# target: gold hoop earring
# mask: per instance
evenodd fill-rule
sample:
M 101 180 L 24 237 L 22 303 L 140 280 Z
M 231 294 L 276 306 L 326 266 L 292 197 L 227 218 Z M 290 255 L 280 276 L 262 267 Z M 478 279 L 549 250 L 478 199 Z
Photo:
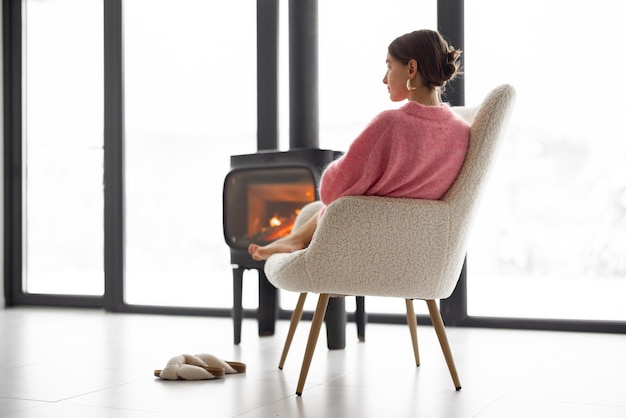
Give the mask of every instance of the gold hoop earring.
M 411 84 L 411 79 L 409 78 L 406 83 L 406 87 L 408 91 L 412 91 L 416 90 L 416 87 L 413 87 Z

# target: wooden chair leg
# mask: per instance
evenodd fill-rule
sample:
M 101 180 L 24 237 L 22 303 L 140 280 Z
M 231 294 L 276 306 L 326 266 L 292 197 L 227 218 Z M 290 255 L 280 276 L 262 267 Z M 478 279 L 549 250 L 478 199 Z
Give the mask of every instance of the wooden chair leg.
M 291 317 L 290 326 L 286 340 L 284 346 L 281 357 L 280 362 L 278 367 L 282 370 L 291 344 L 298 324 L 301 319 L 303 312 L 304 305 L 307 295 L 306 291 L 300 294 L 296 307 L 293 312 Z
M 312 320 L 311 327 L 307 344 L 301 370 L 296 392 L 296 396 L 301 396 L 306 379 L 317 342 L 328 304 L 330 294 L 320 294 L 315 312 Z
M 461 390 L 461 385 L 451 351 L 449 345 L 443 321 L 435 300 L 426 300 L 432 322 L 438 338 L 456 390 Z
M 415 313 L 412 299 L 405 299 L 406 304 L 407 320 L 411 336 L 412 343 L 416 365 L 418 368 L 420 365 L 419 350 L 418 346 L 417 331 L 417 321 Z

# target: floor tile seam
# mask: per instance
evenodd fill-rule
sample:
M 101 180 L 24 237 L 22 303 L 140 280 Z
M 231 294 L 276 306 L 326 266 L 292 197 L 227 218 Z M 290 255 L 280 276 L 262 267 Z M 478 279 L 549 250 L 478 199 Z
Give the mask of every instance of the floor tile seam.
M 494 398 L 483 408 L 475 414 L 472 418 L 479 418 L 482 413 L 486 411 L 492 406 L 501 400 L 510 397 L 509 394 L 512 392 L 523 383 L 520 378 L 513 383 L 499 395 Z
M 4 365 L 0 368 L 0 372 L 4 373 L 4 372 L 8 371 L 12 371 L 18 369 L 41 366 L 49 365 L 53 365 L 59 361 L 53 359 L 53 360 L 38 361 L 19 364 L 9 365 Z
M 17 409 L 9 412 L 5 415 L 0 415 L 1 416 L 9 416 L 7 417 L 15 416 L 19 416 L 26 411 L 29 411 L 42 408 L 45 408 L 51 405 L 55 404 L 55 402 L 39 401 L 35 401 L 37 402 L 41 402 L 42 404 L 37 405 L 33 405 Z
M 131 381 L 126 381 L 122 383 L 103 386 L 93 390 L 57 399 L 50 402 L 66 402 L 80 398 L 86 396 L 116 388 L 125 386 L 139 382 L 146 379 L 135 379 Z M 93 405 L 79 402 L 74 403 L 83 405 L 92 406 L 97 406 Z
M 506 398 L 506 392 L 487 403 L 488 404 L 481 409 L 474 415 L 472 415 L 472 418 L 480 418 L 480 416 L 499 401 L 502 399 Z
M 47 400 L 30 398 L 26 397 L 12 396 L 0 395 L 0 401 L 5 400 L 10 400 L 14 401 L 16 400 L 20 401 L 37 402 L 48 404 L 56 402 L 57 401 L 51 400 Z
M 245 411 L 242 411 L 236 415 L 233 415 L 232 418 L 242 417 L 252 413 L 255 411 L 261 411 L 273 405 L 278 404 L 291 398 L 298 399 L 294 389 L 294 392 L 276 399 L 276 400 L 269 402 L 263 404 L 249 409 Z
M 101 405 L 90 403 L 80 402 L 73 398 L 70 398 L 56 403 L 63 404 L 79 406 L 91 408 L 96 408 L 104 410 L 129 411 L 141 412 L 148 413 L 162 414 L 164 411 L 156 409 L 137 408 L 133 408 L 114 406 L 105 405 Z

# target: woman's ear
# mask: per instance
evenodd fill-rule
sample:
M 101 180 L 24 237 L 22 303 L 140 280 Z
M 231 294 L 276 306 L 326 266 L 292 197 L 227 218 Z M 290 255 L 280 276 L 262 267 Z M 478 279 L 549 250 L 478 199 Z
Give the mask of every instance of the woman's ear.
M 416 75 L 417 73 L 417 63 L 415 59 L 411 59 L 408 63 L 409 71 L 409 75 L 412 76 Z

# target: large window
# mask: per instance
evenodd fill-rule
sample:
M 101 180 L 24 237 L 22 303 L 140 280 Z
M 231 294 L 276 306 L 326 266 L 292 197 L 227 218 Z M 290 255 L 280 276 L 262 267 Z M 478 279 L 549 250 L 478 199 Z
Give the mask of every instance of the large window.
M 21 219 L 19 234 L 9 225 L 10 242 L 24 253 L 10 259 L 11 283 L 28 295 L 86 296 L 59 300 L 99 305 L 119 289 L 104 294 L 104 267 L 118 263 L 104 260 L 103 132 L 124 144 L 124 197 L 124 220 L 115 225 L 124 262 L 122 277 L 114 277 L 115 286 L 123 284 L 126 305 L 220 308 L 222 313 L 232 306 L 232 272 L 222 227 L 222 190 L 231 155 L 255 153 L 257 136 L 256 29 L 256 1 L 228 2 L 145 0 L 24 0 L 4 3 L 20 26 L 4 28 L 8 46 L 21 48 L 21 69 L 5 64 L 11 83 L 21 85 L 21 93 L 5 93 L 19 111 L 9 118 L 12 126 L 20 126 L 22 135 L 8 135 L 5 141 L 20 152 L 10 153 L 8 163 L 22 169 L 4 185 L 19 184 L 20 197 L 4 203 L 10 220 Z M 468 314 L 474 317 L 585 319 L 626 322 L 626 309 L 619 298 L 626 290 L 626 142 L 620 123 L 626 116 L 622 104 L 626 88 L 614 81 L 626 60 L 619 50 L 619 41 L 626 36 L 615 1 L 532 0 L 518 4 L 493 0 L 465 1 L 465 101 L 468 106 L 478 105 L 489 91 L 501 83 L 511 83 L 519 93 L 504 143 L 479 212 L 468 254 Z M 343 151 L 378 112 L 402 104 L 390 102 L 383 83 L 386 48 L 395 37 L 419 28 L 437 28 L 437 0 L 388 2 L 347 0 L 339 2 L 319 1 L 319 82 L 320 148 Z M 286 150 L 289 139 L 288 1 L 280 1 L 279 90 L 279 149 Z M 123 63 L 123 89 L 106 90 L 124 98 L 123 120 L 104 119 L 104 53 Z M 404 313 L 403 306 L 385 299 L 367 298 L 367 312 Z M 244 286 L 244 307 L 253 308 L 257 305 L 256 271 Z M 114 36 L 123 17 L 123 57 L 118 56 Z M 281 302 L 284 309 L 295 307 L 295 295 L 283 291 Z M 123 141 L 111 133 L 111 125 L 124 121 Z M 353 310 L 354 298 L 347 299 L 347 310 Z M 103 30 L 103 15 L 112 18 Z M 113 66 L 106 66 L 108 84 Z
M 32 294 L 61 294 L 102 295 L 104 290 L 103 263 L 103 31 L 101 0 L 55 0 L 41 1 L 27 0 L 22 3 L 23 22 L 23 127 L 24 229 L 24 272 L 23 291 Z
M 223 239 L 221 197 L 224 179 L 229 170 L 230 155 L 256 152 L 256 2 L 209 2 L 202 0 L 125 0 L 123 4 L 124 30 L 125 106 L 126 249 L 125 294 L 127 303 L 154 305 L 232 307 L 232 277 L 228 248 Z M 243 286 L 248 291 L 255 286 Z
M 615 81 L 626 62 L 619 45 L 626 34 L 617 3 L 609 0 L 589 1 L 549 1 L 503 2 L 495 0 L 477 0 L 466 3 L 466 103 L 479 103 L 488 90 L 502 82 L 516 86 L 518 96 L 507 137 L 482 206 L 469 254 L 469 314 L 484 316 L 615 320 L 626 321 L 626 305 L 621 301 L 626 289 L 626 136 L 622 125 L 626 117 L 623 100 L 626 95 L 624 84 Z

